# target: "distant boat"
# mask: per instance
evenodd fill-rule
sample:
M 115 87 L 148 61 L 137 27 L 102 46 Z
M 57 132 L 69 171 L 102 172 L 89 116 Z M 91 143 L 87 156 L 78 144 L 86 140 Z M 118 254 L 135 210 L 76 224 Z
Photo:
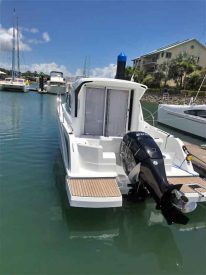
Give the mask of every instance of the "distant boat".
M 180 105 L 160 104 L 158 107 L 158 122 L 169 126 L 194 135 L 198 136 L 202 138 L 206 138 L 206 104 L 200 105 L 195 104 L 195 101 L 197 97 L 206 78 L 206 74 L 205 74 L 200 86 L 194 99 L 194 101 L 192 97 L 189 104 Z
M 49 93 L 54 94 L 65 94 L 66 90 L 66 83 L 62 72 L 55 71 L 51 71 L 50 75 L 50 79 L 45 86 L 45 90 Z
M 6 91 L 21 92 L 26 92 L 29 85 L 27 81 L 23 78 L 20 78 L 20 68 L 19 49 L 19 34 L 18 19 L 17 17 L 17 21 L 16 21 L 15 10 L 14 8 L 14 18 L 13 29 L 12 48 L 12 76 L 11 78 L 7 78 L 4 80 L 0 81 L 0 90 Z M 16 58 L 17 56 L 17 73 L 15 69 L 15 68 Z M 16 22 L 16 34 L 15 33 L 15 20 Z
M 26 92 L 27 90 L 28 85 L 25 79 L 21 78 L 15 78 L 13 81 L 12 78 L 6 78 L 5 80 L 1 81 L 0 82 L 0 90 L 6 91 L 21 92 Z
M 164 104 L 160 104 L 158 107 L 158 122 L 169 126 L 200 137 L 202 138 L 206 138 L 206 105 L 176 105 Z

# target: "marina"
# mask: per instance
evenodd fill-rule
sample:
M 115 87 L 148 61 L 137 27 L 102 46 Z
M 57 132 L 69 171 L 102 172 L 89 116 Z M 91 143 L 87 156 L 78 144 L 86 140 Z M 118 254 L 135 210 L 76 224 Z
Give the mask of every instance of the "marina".
M 204 204 L 199 204 L 196 210 L 188 215 L 189 221 L 187 225 L 168 225 L 159 211 L 155 209 L 155 202 L 149 199 L 145 202 L 136 203 L 125 200 L 123 208 L 107 209 L 77 209 L 69 206 L 65 186 L 65 172 L 59 146 L 56 110 L 56 97 L 48 94 L 44 95 L 33 92 L 25 93 L 16 93 L 0 92 L 0 122 L 1 147 L 0 162 L 1 184 L 1 259 L 0 272 L 4 274 L 33 272 L 49 274 L 66 273 L 69 267 L 70 273 L 91 273 L 95 270 L 101 269 L 102 274 L 123 273 L 129 273 L 137 267 L 140 272 L 162 274 L 168 273 L 179 274 L 196 272 L 197 265 L 200 273 L 205 274 L 204 247 L 201 242 L 205 238 L 206 222 L 206 209 Z M 197 251 L 202 256 L 198 257 L 194 265 L 193 259 Z
M 163 3 L 159 1 L 122 1 L 120 6 L 118 1 L 40 1 L 0 1 L 0 219 L 0 275 L 134 275 L 201 275 L 206 274 L 205 256 L 206 222 L 206 74 L 205 7 L 203 1 L 184 1 Z

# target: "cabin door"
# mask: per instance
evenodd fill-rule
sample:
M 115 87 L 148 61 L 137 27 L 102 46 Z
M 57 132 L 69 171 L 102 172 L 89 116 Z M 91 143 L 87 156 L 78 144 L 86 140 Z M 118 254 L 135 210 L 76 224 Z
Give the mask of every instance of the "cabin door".
M 120 90 L 108 89 L 107 92 L 107 113 L 106 118 L 105 135 L 108 136 L 122 136 L 125 134 L 126 130 L 128 107 L 128 103 L 129 91 L 124 90 Z
M 85 112 L 85 116 L 84 133 L 89 135 L 93 135 L 102 136 L 103 134 L 104 115 L 105 103 L 105 93 L 107 91 L 103 88 L 87 88 L 86 91 Z

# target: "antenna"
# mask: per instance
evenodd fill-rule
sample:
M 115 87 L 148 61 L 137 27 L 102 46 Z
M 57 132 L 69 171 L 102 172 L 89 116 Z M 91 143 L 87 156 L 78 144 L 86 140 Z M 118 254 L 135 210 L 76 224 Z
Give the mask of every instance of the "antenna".
M 92 57 L 88 56 L 88 60 L 87 69 L 87 77 L 91 76 L 90 75 L 91 62 L 91 58 Z
M 17 18 L 17 66 L 18 76 L 20 76 L 20 65 L 19 50 L 19 30 L 18 17 Z
M 12 79 L 14 82 L 15 76 L 15 27 L 14 29 L 15 23 L 15 9 L 14 7 L 13 14 L 13 31 L 12 46 Z
M 206 74 L 205 74 L 200 86 L 195 97 L 195 98 L 193 102 L 194 103 L 197 98 L 199 93 L 206 78 Z

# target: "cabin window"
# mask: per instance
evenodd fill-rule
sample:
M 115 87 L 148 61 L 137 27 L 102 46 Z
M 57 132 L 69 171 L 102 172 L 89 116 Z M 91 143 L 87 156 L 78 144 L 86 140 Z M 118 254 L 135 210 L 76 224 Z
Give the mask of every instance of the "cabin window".
M 183 112 L 186 114 L 192 115 L 196 116 L 196 111 L 194 110 L 188 110 Z
M 206 118 L 206 110 L 188 110 L 183 112 L 186 114 L 187 114 L 200 117 L 205 118 Z
M 123 90 L 119 90 L 109 89 L 107 93 L 107 102 L 108 102 L 107 106 L 107 110 L 105 128 L 105 135 L 108 136 L 122 136 L 125 134 L 126 130 L 127 117 L 128 105 L 128 98 L 129 94 L 128 91 Z
M 110 89 L 100 88 L 88 88 L 86 89 L 85 116 L 84 133 L 89 135 L 106 136 L 123 136 L 126 131 L 128 104 L 129 91 L 123 90 Z
M 161 57 L 164 57 L 164 52 L 162 52 L 161 55 Z
M 70 167 L 70 148 L 69 139 L 65 133 L 64 132 L 64 137 L 65 141 L 66 151 L 68 163 L 68 167 Z
M 197 110 L 197 116 L 204 118 L 206 118 L 206 110 Z
M 105 92 L 106 92 L 105 88 L 86 88 L 85 112 L 85 121 L 84 130 L 85 134 L 92 135 L 102 136 L 103 134 L 104 113 L 105 99 Z

